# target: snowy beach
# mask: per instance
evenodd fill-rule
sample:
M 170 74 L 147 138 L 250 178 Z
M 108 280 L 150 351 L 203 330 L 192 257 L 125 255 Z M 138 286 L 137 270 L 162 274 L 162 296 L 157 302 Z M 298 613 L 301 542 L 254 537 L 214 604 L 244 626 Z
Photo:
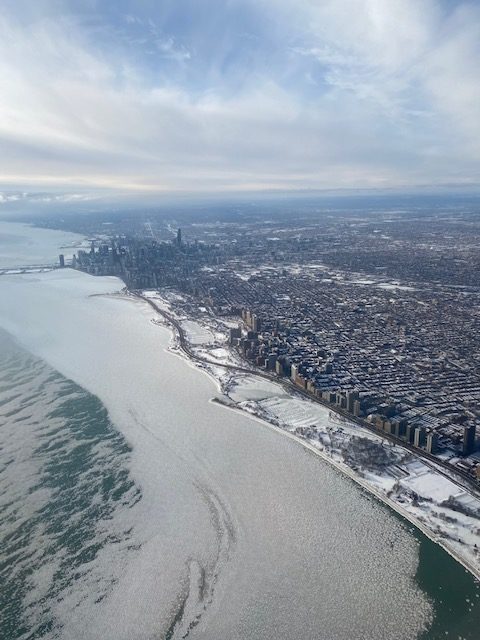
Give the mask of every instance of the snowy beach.
M 217 383 L 221 396 L 217 401 L 233 409 L 244 411 L 285 434 L 298 440 L 304 445 L 340 470 L 407 519 L 432 540 L 440 545 L 476 577 L 480 580 L 480 498 L 455 479 L 448 478 L 430 462 L 421 459 L 399 445 L 395 445 L 296 392 L 294 388 L 286 390 L 286 385 L 260 378 L 253 367 L 251 374 L 225 369 L 222 365 L 249 367 L 228 344 L 228 329 L 238 321 L 234 318 L 215 318 L 203 312 L 192 318 L 185 311 L 182 298 L 178 293 L 169 292 L 162 296 L 154 291 L 144 291 L 143 295 L 181 323 L 190 350 L 195 354 L 217 364 L 194 363 L 211 375 Z M 170 350 L 184 355 L 175 339 Z

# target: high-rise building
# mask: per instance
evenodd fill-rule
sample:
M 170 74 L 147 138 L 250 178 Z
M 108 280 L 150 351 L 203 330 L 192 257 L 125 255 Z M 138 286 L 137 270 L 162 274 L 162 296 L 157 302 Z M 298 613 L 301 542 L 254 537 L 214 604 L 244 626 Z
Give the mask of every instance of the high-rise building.
M 255 314 L 252 314 L 251 319 L 252 328 L 255 332 L 259 332 L 261 329 L 261 321 L 259 317 Z
M 414 446 L 419 448 L 423 446 L 425 444 L 426 440 L 426 431 L 424 427 L 416 427 L 414 433 Z
M 357 417 L 359 417 L 362 413 L 361 405 L 360 400 L 355 400 L 353 404 L 353 415 Z
M 177 231 L 176 242 L 178 246 L 181 246 L 182 242 L 182 233 L 180 227 Z
M 65 261 L 64 256 L 65 255 L 61 254 L 59 256 L 59 264 L 61 268 L 64 268 L 65 266 Z
M 275 354 L 269 354 L 267 358 L 265 360 L 265 368 L 268 370 L 274 370 L 277 360 L 277 358 Z
M 235 340 L 239 340 L 242 336 L 242 334 L 241 330 L 238 326 L 237 328 L 230 328 L 230 339 L 229 341 L 231 345 L 235 343 Z
M 295 382 L 296 378 L 298 374 L 298 366 L 294 364 L 291 365 L 291 369 L 290 376 L 292 381 Z
M 346 396 L 347 409 L 350 413 L 354 413 L 354 403 L 359 399 L 359 395 L 357 391 L 355 390 L 351 390 L 347 391 Z
M 470 425 L 465 425 L 463 431 L 463 455 L 468 455 L 475 450 L 475 439 L 476 427 L 474 423 Z
M 436 453 L 438 444 L 438 437 L 436 433 L 434 432 L 430 432 L 427 434 L 426 445 L 426 451 L 429 453 Z

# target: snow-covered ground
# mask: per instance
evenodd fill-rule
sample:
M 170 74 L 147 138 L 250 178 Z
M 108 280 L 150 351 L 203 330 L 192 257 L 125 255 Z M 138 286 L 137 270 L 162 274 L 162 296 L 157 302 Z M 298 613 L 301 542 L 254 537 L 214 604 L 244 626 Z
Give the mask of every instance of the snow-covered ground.
M 188 340 L 190 344 L 195 345 L 209 344 L 213 342 L 215 338 L 213 333 L 207 328 L 195 322 L 187 320 L 182 323 L 184 329 Z
M 225 369 L 222 364 L 248 366 L 228 344 L 228 329 L 237 323 L 233 318 L 215 318 L 205 313 L 199 313 L 195 319 L 187 317 L 179 308 L 180 296 L 170 293 L 162 297 L 156 292 L 144 292 L 160 307 L 182 322 L 191 350 L 215 364 L 199 364 L 218 382 L 221 395 L 217 400 L 233 408 L 245 411 L 301 440 L 312 449 L 390 505 L 453 555 L 480 579 L 480 499 L 453 478 L 446 477 L 439 469 L 398 445 L 394 445 L 380 436 L 344 419 L 324 406 L 299 394 L 278 382 L 267 380 L 256 375 L 254 370 L 249 374 Z M 176 339 L 171 350 L 179 351 Z

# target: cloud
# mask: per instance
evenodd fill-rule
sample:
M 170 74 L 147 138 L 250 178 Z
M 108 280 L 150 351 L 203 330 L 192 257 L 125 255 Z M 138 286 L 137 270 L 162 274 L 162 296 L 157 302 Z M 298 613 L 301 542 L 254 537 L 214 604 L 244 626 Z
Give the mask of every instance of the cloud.
M 177 191 L 249 190 L 266 188 L 297 189 L 410 186 L 418 184 L 480 183 L 480 64 L 480 9 L 475 4 L 403 0 L 282 1 L 276 0 L 205 2 L 213 11 L 203 18 L 190 0 L 165 1 L 155 14 L 140 13 L 134 3 L 122 3 L 123 12 L 78 12 L 79 2 L 55 12 L 47 1 L 32 15 L 22 6 L 12 4 L 0 20 L 0 184 L 110 187 L 114 189 Z
M 141 49 L 148 55 L 154 55 L 159 53 L 162 57 L 170 59 L 180 63 L 191 59 L 191 52 L 184 46 L 177 43 L 175 37 L 170 35 L 166 36 L 154 21 L 150 18 L 147 20 L 129 14 L 124 17 L 125 23 L 125 27 L 118 26 L 109 28 L 103 25 L 102 31 L 104 35 L 115 36 L 119 39 L 123 39 L 127 45 Z
M 44 205 L 50 206 L 58 204 L 63 205 L 86 203 L 101 199 L 99 194 L 85 193 L 74 193 L 28 192 L 0 192 L 0 213 L 7 212 L 20 208 L 26 204 L 32 204 L 36 207 Z
M 480 132 L 480 104 L 478 100 L 480 85 L 480 5 L 469 3 L 441 3 L 425 0 L 421 3 L 409 0 L 344 0 L 340 3 L 328 1 L 320 3 L 307 2 L 310 26 L 307 39 L 315 45 L 296 49 L 299 54 L 313 57 L 324 69 L 324 79 L 328 85 L 353 93 L 359 100 L 369 100 L 383 112 L 396 118 L 418 117 L 437 118 L 443 128 L 454 127 L 457 132 L 464 130 L 468 137 L 477 139 Z

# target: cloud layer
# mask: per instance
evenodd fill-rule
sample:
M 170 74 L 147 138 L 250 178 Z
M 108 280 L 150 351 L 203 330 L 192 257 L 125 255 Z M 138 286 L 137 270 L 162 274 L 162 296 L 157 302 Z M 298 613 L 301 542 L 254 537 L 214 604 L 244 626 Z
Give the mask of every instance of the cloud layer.
M 165 0 L 161 2 L 110 2 L 7 1 L 0 22 L 0 186 L 113 188 L 146 191 L 214 191 L 272 189 L 317 189 L 413 187 L 419 185 L 480 185 L 480 7 L 477 3 L 425 0 L 229 0 Z

